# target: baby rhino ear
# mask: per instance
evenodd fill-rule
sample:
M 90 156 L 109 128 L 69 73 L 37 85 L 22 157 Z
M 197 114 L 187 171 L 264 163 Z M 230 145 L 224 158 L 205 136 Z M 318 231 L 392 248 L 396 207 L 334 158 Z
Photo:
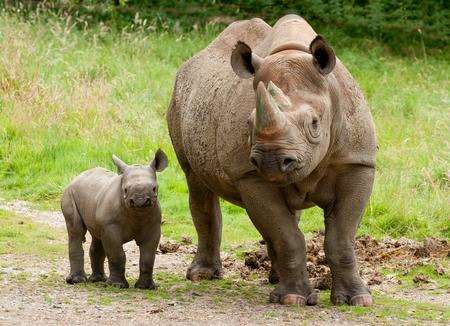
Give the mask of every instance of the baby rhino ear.
M 168 159 L 165 153 L 160 149 L 158 149 L 153 160 L 150 164 L 150 165 L 155 171 L 160 172 L 164 170 L 168 165 Z
M 119 158 L 117 156 L 113 155 L 112 154 L 112 159 L 114 163 L 118 169 L 119 174 L 123 174 L 126 169 L 128 165 Z

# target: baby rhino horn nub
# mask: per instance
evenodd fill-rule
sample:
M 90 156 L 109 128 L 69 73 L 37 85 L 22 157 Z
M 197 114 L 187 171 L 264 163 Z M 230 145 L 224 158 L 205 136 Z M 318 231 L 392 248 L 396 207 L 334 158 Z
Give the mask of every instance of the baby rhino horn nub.
M 286 118 L 282 112 L 279 108 L 275 100 L 270 94 L 265 87 L 263 82 L 259 82 L 256 93 L 256 124 L 255 122 L 256 133 L 259 135 L 270 135 L 275 133 L 280 130 L 284 127 L 286 122 Z

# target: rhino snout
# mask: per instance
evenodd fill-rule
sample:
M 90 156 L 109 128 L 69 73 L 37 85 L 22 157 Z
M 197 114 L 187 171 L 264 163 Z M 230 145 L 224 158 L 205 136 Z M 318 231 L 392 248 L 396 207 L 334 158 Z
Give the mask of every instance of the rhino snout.
M 255 153 L 251 153 L 250 160 L 251 164 L 255 166 L 259 171 L 263 172 L 266 170 L 276 172 L 286 173 L 291 171 L 295 169 L 295 168 L 299 166 L 299 160 L 295 155 L 291 154 L 287 154 L 277 155 L 277 157 L 263 157 L 262 155 Z

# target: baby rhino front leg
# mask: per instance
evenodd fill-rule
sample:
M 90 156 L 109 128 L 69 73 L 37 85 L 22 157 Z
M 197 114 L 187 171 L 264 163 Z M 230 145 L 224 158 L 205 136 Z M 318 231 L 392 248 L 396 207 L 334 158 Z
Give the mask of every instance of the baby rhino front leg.
M 139 263 L 140 273 L 138 280 L 135 284 L 135 288 L 146 289 L 154 289 L 158 286 L 153 282 L 153 271 L 155 256 L 161 233 L 160 228 L 160 223 L 157 223 L 147 234 L 147 238 L 143 241 L 139 243 L 140 255 L 140 259 Z
M 106 226 L 103 232 L 102 237 L 102 241 L 108 260 L 110 274 L 106 282 L 107 284 L 115 286 L 121 288 L 128 288 L 129 285 L 125 277 L 125 268 L 126 258 L 125 253 L 123 249 L 122 242 L 122 238 L 120 228 L 114 225 Z

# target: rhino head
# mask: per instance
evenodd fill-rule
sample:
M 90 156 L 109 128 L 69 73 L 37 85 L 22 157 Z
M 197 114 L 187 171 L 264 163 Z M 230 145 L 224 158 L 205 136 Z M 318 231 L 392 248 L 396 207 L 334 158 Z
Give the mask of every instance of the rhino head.
M 142 208 L 156 205 L 157 201 L 158 185 L 157 186 L 156 172 L 161 172 L 168 166 L 168 160 L 166 155 L 160 148 L 156 153 L 152 162 L 148 165 L 128 165 L 116 156 L 114 154 L 112 157 L 114 163 L 118 169 L 119 174 L 122 175 L 121 188 L 121 194 L 126 206 L 129 208 Z
M 257 55 L 244 43 L 238 42 L 232 53 L 231 64 L 236 74 L 242 78 L 253 78 L 253 84 L 256 100 L 256 106 L 249 118 L 249 141 L 251 148 L 249 160 L 261 175 L 270 181 L 282 185 L 300 181 L 311 173 L 323 159 L 329 148 L 333 114 L 332 107 L 337 98 L 332 75 L 328 75 L 334 68 L 336 59 L 333 51 L 321 36 L 317 36 L 304 51 L 294 50 L 285 50 L 262 58 Z

